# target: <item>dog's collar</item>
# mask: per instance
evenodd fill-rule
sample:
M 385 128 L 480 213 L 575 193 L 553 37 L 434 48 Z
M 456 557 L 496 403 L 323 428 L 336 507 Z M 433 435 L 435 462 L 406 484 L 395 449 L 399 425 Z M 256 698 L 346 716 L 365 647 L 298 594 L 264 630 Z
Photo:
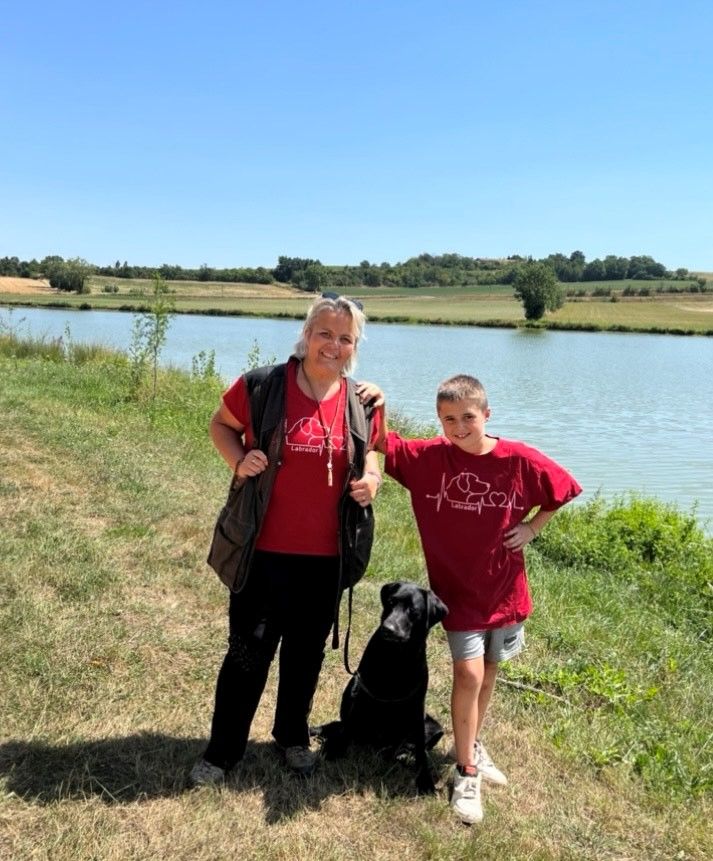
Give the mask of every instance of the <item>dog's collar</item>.
M 379 702 L 388 703 L 396 703 L 406 701 L 412 698 L 423 686 L 423 682 L 418 682 L 412 690 L 404 696 L 400 697 L 390 697 L 386 698 L 376 696 L 364 683 L 360 675 L 358 670 L 353 674 L 353 678 L 358 686 L 372 699 Z

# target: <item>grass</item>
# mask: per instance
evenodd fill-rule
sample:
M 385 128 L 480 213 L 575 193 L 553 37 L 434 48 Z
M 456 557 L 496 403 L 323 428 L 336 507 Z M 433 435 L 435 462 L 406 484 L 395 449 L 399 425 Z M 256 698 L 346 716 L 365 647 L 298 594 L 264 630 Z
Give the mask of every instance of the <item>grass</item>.
M 656 293 L 657 288 L 681 288 L 681 282 L 595 282 L 579 285 L 563 285 L 577 289 L 611 289 L 618 292 L 615 303 L 607 296 L 569 299 L 562 309 L 545 317 L 538 325 L 569 329 L 606 330 L 713 335 L 713 293 Z M 505 285 L 482 285 L 457 288 L 366 288 L 350 291 L 350 295 L 363 300 L 370 320 L 387 322 L 498 326 L 524 325 L 522 305 L 512 297 L 512 287 Z M 234 284 L 215 282 L 170 282 L 178 313 L 193 313 L 302 318 L 312 296 L 288 287 L 273 285 Z M 146 306 L 150 298 L 150 282 L 141 279 L 125 280 L 93 276 L 90 280 L 91 293 L 86 295 L 46 293 L 26 294 L 0 293 L 0 304 L 136 311 Z M 621 297 L 621 291 L 627 284 L 652 289 L 651 297 Z M 108 286 L 117 287 L 117 293 L 104 292 Z
M 313 780 L 302 782 L 284 773 L 269 741 L 274 675 L 256 717 L 247 758 L 223 788 L 185 792 L 184 777 L 207 739 L 214 682 L 225 644 L 225 592 L 204 561 L 213 521 L 227 488 L 226 470 L 208 443 L 205 427 L 219 396 L 221 381 L 166 371 L 160 378 L 159 399 L 150 412 L 143 391 L 133 396 L 126 359 L 106 352 L 82 359 L 35 344 L 18 359 L 16 343 L 0 338 L 0 689 L 0 855 L 15 859 L 263 859 L 490 859 L 706 859 L 712 856 L 713 730 L 708 714 L 712 693 L 712 547 L 690 516 L 651 500 L 626 499 L 608 506 L 599 501 L 561 511 L 528 552 L 535 604 L 525 656 L 509 665 L 496 694 L 486 733 L 489 749 L 511 780 L 507 789 L 484 789 L 484 826 L 470 830 L 452 821 L 446 804 L 447 738 L 432 759 L 442 779 L 436 798 L 416 797 L 411 772 L 365 752 L 323 766 Z M 368 577 L 357 587 L 351 658 L 356 661 L 378 618 L 380 584 L 399 578 L 424 581 L 422 558 L 406 494 L 388 479 L 377 502 L 377 541 Z M 431 634 L 429 710 L 447 725 L 451 662 L 439 628 Z M 329 651 L 314 706 L 315 723 L 334 718 L 345 679 L 341 653 Z

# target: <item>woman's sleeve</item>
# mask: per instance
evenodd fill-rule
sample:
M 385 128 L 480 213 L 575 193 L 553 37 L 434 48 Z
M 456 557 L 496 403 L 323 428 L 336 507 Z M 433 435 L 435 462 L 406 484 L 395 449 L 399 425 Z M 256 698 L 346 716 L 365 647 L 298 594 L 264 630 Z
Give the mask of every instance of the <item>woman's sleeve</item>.
M 250 403 L 244 376 L 241 376 L 225 391 L 222 398 L 225 405 L 230 412 L 237 421 L 246 428 L 250 427 Z

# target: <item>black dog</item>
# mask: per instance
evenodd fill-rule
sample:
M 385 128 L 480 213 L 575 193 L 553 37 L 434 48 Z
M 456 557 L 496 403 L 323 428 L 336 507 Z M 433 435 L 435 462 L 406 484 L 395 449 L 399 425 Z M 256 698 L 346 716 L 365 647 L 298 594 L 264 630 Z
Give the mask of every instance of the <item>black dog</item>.
M 436 720 L 425 714 L 425 700 L 428 683 L 426 643 L 429 630 L 447 614 L 447 609 L 441 600 L 430 591 L 408 582 L 385 583 L 380 593 L 383 609 L 380 626 L 370 638 L 356 672 L 346 687 L 341 700 L 340 720 L 312 729 L 313 734 L 324 739 L 324 754 L 328 760 L 343 755 L 350 742 L 365 744 L 390 753 L 412 752 L 417 770 L 417 790 L 422 793 L 430 793 L 436 790 L 426 754 L 443 736 L 443 728 Z

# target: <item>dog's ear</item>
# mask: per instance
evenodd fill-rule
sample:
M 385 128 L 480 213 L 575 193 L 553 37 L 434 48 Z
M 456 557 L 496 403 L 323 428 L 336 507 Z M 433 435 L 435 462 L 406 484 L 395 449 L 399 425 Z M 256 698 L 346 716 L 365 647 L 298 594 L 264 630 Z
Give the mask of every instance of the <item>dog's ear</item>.
M 380 594 L 382 606 L 386 606 L 387 601 L 393 597 L 403 585 L 401 582 L 391 582 L 383 585 Z
M 426 594 L 427 599 L 428 617 L 428 627 L 430 628 L 442 620 L 448 614 L 448 608 L 432 591 L 428 590 Z

